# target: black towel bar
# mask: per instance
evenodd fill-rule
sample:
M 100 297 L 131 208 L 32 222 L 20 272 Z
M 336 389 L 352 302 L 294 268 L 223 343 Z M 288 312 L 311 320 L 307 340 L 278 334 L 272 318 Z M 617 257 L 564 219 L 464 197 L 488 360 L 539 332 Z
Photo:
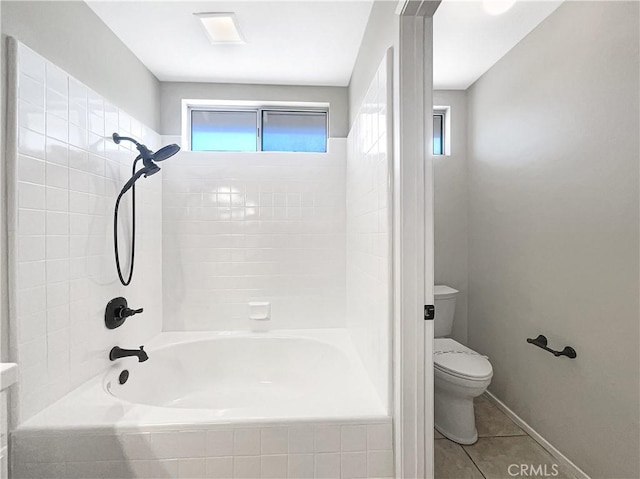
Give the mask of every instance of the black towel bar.
M 577 357 L 576 351 L 571 347 L 567 346 L 561 351 L 557 351 L 552 349 L 547 346 L 548 342 L 546 337 L 543 335 L 539 335 L 536 339 L 527 338 L 527 342 L 547 351 L 551 353 L 556 357 L 563 356 L 573 359 Z

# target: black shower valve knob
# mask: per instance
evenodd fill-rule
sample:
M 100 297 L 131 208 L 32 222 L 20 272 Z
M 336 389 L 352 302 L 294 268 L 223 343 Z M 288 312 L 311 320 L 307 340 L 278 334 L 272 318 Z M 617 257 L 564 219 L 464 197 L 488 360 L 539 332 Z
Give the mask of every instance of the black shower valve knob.
M 111 300 L 107 305 L 105 311 L 105 324 L 108 329 L 114 329 L 122 325 L 127 318 L 143 312 L 143 308 L 137 309 L 132 309 L 128 307 L 128 304 L 126 299 L 122 297 L 118 297 Z
M 125 319 L 132 316 L 136 314 L 142 313 L 144 309 L 142 308 L 134 310 L 130 308 L 126 307 L 121 307 L 117 312 L 118 316 L 123 319 Z

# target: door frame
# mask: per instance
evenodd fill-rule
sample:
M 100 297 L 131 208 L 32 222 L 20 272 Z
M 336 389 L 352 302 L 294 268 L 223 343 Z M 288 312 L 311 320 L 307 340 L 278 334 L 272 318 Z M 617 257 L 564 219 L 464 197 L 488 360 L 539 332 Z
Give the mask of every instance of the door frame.
M 432 479 L 434 475 L 433 439 L 433 321 L 424 320 L 425 305 L 433 304 L 434 267 L 433 200 L 433 155 L 432 148 L 433 120 L 433 16 L 441 1 L 413 0 L 400 0 L 396 12 L 399 16 L 398 63 L 394 103 L 394 177 L 394 343 L 394 407 L 395 477 L 400 478 Z

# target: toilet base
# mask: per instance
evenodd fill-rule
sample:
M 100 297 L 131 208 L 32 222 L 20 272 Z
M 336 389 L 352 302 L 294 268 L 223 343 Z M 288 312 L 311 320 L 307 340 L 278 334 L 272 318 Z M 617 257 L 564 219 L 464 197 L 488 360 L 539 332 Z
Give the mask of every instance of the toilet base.
M 434 411 L 434 421 L 436 430 L 445 437 L 459 444 L 470 445 L 477 442 L 478 436 L 475 421 L 474 398 L 482 394 L 490 384 L 490 379 L 478 381 L 466 381 L 445 376 L 437 373 L 435 378 Z
M 435 423 L 435 429 L 442 435 L 446 438 L 456 443 L 463 445 L 472 445 L 476 443 L 478 439 L 477 430 L 472 439 L 459 437 L 453 435 L 449 432 L 442 429 Z

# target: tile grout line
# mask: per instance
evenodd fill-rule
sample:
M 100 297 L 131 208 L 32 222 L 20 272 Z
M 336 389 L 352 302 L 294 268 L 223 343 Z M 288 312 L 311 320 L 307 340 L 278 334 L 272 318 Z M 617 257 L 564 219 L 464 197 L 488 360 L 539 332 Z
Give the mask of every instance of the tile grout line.
M 484 479 L 486 479 L 486 477 L 482 471 L 467 451 L 463 445 L 459 445 L 467 456 L 471 461 L 475 467 Z

